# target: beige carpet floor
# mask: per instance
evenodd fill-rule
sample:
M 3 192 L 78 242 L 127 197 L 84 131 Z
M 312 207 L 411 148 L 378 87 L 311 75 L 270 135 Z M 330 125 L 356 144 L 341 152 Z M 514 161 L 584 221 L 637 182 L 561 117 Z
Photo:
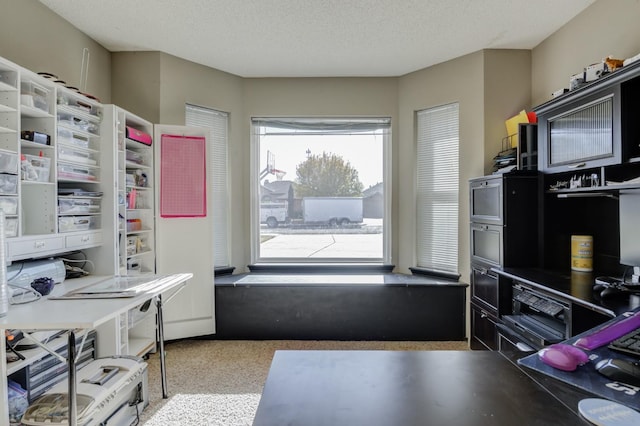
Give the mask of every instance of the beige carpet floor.
M 165 347 L 169 398 L 162 400 L 158 354 L 152 354 L 149 358 L 149 405 L 142 414 L 140 424 L 147 426 L 176 426 L 195 425 L 246 426 L 252 423 L 275 350 L 468 350 L 468 343 L 464 341 L 448 342 L 381 342 L 359 341 L 240 341 L 196 340 L 183 340 L 168 343 Z

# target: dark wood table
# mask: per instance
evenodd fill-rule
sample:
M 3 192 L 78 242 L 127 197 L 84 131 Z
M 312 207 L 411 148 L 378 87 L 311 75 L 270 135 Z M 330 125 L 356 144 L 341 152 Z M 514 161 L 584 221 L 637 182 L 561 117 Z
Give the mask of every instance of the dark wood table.
M 453 425 L 588 425 L 577 413 L 577 407 L 565 404 L 544 387 L 533 380 L 498 352 L 480 351 L 276 351 L 264 388 L 253 426 L 314 425 L 332 426 Z

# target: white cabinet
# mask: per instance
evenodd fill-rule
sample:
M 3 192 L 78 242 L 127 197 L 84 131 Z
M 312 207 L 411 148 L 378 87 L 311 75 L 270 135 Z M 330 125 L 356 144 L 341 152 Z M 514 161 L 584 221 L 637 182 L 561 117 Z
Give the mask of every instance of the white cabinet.
M 100 181 L 105 182 L 101 203 L 103 236 L 101 243 L 95 247 L 84 250 L 88 258 L 100 260 L 95 265 L 95 273 L 102 275 L 131 275 L 155 273 L 155 228 L 153 156 L 152 145 L 147 145 L 131 139 L 133 131 L 152 138 L 153 124 L 115 105 L 103 105 L 100 135 Z M 155 329 L 155 305 L 135 308 L 98 328 L 99 341 L 117 342 L 114 349 L 110 344 L 103 354 L 99 348 L 99 355 L 107 355 L 115 349 L 117 355 L 143 355 L 155 349 L 156 340 Z
M 102 243 L 102 198 L 106 184 L 101 178 L 101 135 L 100 130 L 103 111 L 102 105 L 95 101 L 70 89 L 57 87 L 57 107 L 56 114 L 57 124 L 56 139 L 57 215 L 57 232 L 65 237 L 65 249 L 72 250 L 92 247 Z
M 104 162 L 102 169 L 103 179 L 109 179 L 113 185 L 102 201 L 109 206 L 110 212 L 104 215 L 105 230 L 109 230 L 110 234 L 105 243 L 101 248 L 100 259 L 107 257 L 113 260 L 110 270 L 103 270 L 99 272 L 121 275 L 156 273 L 155 258 L 155 220 L 154 161 L 152 144 L 153 124 L 115 105 L 105 105 L 102 127 L 102 157 L 108 156 L 108 166 Z
M 19 229 L 19 199 L 18 195 L 19 185 L 19 148 L 18 144 L 19 116 L 18 108 L 19 100 L 19 73 L 17 67 L 0 59 L 0 209 L 5 212 L 7 229 L 5 236 L 10 237 L 17 236 Z
M 99 102 L 43 76 L 0 58 L 0 207 L 7 215 L 7 256 L 9 261 L 52 255 L 97 246 L 103 242 L 101 217 L 102 207 L 100 199 L 104 189 L 101 180 L 100 124 L 102 119 L 102 106 Z
M 55 168 L 55 97 L 56 89 L 55 84 L 30 71 L 20 69 L 20 102 L 19 106 L 20 116 L 19 128 L 20 176 L 20 231 L 18 236 L 50 235 L 56 233 L 56 189 L 55 176 L 52 172 Z
M 119 205 L 124 214 L 124 222 L 120 233 L 121 243 L 119 252 L 121 268 L 125 268 L 127 275 L 145 273 L 155 273 L 155 220 L 154 164 L 153 149 L 151 145 L 152 125 L 130 114 L 124 114 L 124 144 L 119 146 L 118 159 L 119 185 L 118 192 L 119 200 L 124 199 L 124 204 Z M 139 137 L 150 143 L 147 145 L 134 137 Z

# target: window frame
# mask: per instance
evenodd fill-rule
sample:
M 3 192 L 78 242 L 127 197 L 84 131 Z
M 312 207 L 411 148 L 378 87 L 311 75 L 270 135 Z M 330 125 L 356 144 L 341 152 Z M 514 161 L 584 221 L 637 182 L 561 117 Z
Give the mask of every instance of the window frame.
M 391 172 L 392 154 L 392 117 L 368 117 L 356 116 L 322 117 L 307 116 L 303 117 L 266 117 L 262 116 L 250 118 L 250 216 L 251 259 L 250 270 L 280 270 L 284 268 L 288 270 L 296 270 L 302 268 L 309 267 L 313 270 L 342 270 L 362 270 L 370 270 L 374 266 L 382 266 L 391 264 L 391 224 L 392 176 Z M 383 136 L 382 146 L 383 154 L 382 168 L 383 190 L 383 204 L 384 214 L 382 236 L 382 258 L 293 258 L 287 257 L 277 258 L 273 257 L 265 258 L 259 256 L 260 250 L 260 183 L 258 179 L 260 171 L 260 142 L 259 127 L 256 122 L 281 121 L 285 120 L 322 120 L 329 121 L 333 120 L 386 121 L 388 129 Z

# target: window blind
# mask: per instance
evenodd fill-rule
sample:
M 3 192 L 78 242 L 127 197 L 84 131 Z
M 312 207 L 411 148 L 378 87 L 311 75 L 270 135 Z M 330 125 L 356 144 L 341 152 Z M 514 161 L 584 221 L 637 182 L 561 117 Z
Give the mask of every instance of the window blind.
M 209 150 L 210 162 L 209 170 L 211 186 L 209 195 L 211 199 L 211 212 L 213 224 L 214 242 L 214 267 L 220 267 L 229 266 L 229 238 L 228 234 L 229 224 L 228 212 L 229 208 L 229 197 L 227 164 L 228 126 L 228 113 L 204 107 L 187 104 L 185 124 L 189 126 L 205 127 L 211 129 Z
M 416 117 L 417 151 L 417 209 L 416 213 L 417 227 L 417 244 L 416 251 L 418 267 L 458 273 L 458 203 L 459 181 L 459 105 L 455 103 L 419 111 Z

